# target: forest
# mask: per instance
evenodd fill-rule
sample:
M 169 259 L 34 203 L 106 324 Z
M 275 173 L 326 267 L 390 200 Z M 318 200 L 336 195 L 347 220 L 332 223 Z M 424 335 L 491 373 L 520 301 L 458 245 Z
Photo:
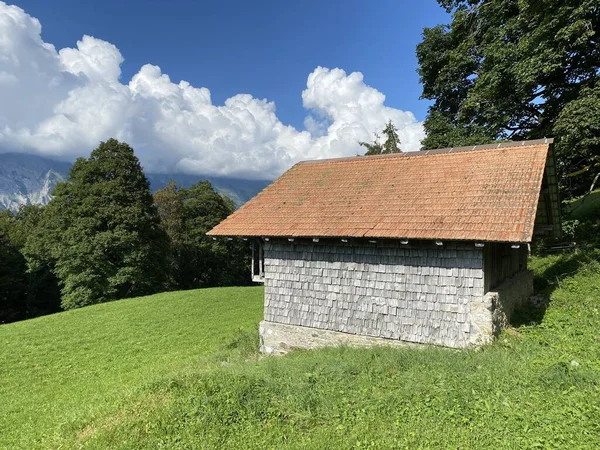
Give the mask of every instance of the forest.
M 152 195 L 149 184 L 138 159 L 129 145 L 110 138 L 92 152 L 89 158 L 79 158 L 70 171 L 67 180 L 56 187 L 49 205 L 25 205 L 15 214 L 7 210 L 0 212 L 0 324 L 109 301 L 167 291 L 219 286 L 246 285 L 251 284 L 249 273 L 249 248 L 242 239 L 214 240 L 205 233 L 234 211 L 233 201 L 214 190 L 209 181 L 202 181 L 186 189 L 171 182 Z

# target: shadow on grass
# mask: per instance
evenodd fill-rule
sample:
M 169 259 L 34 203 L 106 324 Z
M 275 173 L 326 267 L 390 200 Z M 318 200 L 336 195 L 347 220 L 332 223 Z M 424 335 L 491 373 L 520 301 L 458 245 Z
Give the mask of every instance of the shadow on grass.
M 512 327 L 517 328 L 526 325 L 539 325 L 543 321 L 549 302 L 541 305 L 535 305 L 528 303 L 519 308 L 515 309 L 511 317 L 510 324 Z
M 538 275 L 534 276 L 534 290 L 535 294 L 545 295 L 549 297 L 552 293 L 559 285 L 560 281 L 565 278 L 576 273 L 585 265 L 591 261 L 592 257 L 586 251 L 575 251 L 570 253 L 563 253 L 560 258 L 546 268 Z
M 550 265 L 545 267 L 543 271 L 534 277 L 534 295 L 531 301 L 514 310 L 510 322 L 513 327 L 517 327 L 525 325 L 539 325 L 542 321 L 549 305 L 552 293 L 558 288 L 562 280 L 576 273 L 593 259 L 589 252 L 583 251 L 573 251 L 575 252 L 564 253 Z

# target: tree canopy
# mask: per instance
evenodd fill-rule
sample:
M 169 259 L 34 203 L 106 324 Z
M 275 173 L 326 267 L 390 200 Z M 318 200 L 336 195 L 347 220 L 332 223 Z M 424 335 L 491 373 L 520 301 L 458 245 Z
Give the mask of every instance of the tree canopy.
M 102 302 L 148 294 L 163 290 L 251 284 L 249 247 L 242 239 L 215 240 L 206 236 L 207 232 L 234 211 L 233 201 L 215 190 L 209 181 L 201 181 L 188 188 L 180 188 L 172 181 L 152 196 L 142 168 L 131 146 L 110 138 L 92 152 L 89 158 L 79 158 L 73 166 L 66 181 L 57 185 L 49 205 L 23 205 L 15 215 L 9 211 L 0 211 L 0 323 L 9 322 Z
M 80 158 L 75 162 L 66 181 L 57 185 L 53 193 L 54 198 L 45 208 L 35 235 L 27 241 L 26 249 L 30 270 L 38 270 L 39 266 L 49 261 L 60 282 L 62 294 L 62 308 L 67 309 L 122 298 L 147 294 L 159 291 L 164 287 L 166 270 L 167 238 L 160 225 L 159 215 L 152 201 L 148 182 L 131 147 L 114 139 L 109 139 L 92 152 L 88 159 Z
M 378 132 L 374 133 L 375 138 L 372 143 L 359 141 L 359 144 L 367 149 L 366 155 L 388 154 L 401 152 L 400 144 L 401 144 L 399 137 L 397 133 L 397 129 L 391 120 L 386 123 L 386 124 L 382 132 L 386 138 L 385 142 L 381 143 L 381 138 Z
M 35 270 L 28 270 L 24 254 L 24 248 L 28 240 L 33 236 L 42 216 L 43 207 L 39 205 L 22 205 L 16 214 L 6 210 L 0 212 L 0 323 L 25 319 L 60 311 L 60 293 L 57 280 L 46 260 L 41 262 Z
M 238 238 L 230 241 L 214 240 L 205 234 L 234 211 L 234 203 L 228 198 L 215 191 L 210 182 L 202 181 L 188 188 L 180 188 L 173 182 L 168 183 L 165 187 L 154 194 L 154 200 L 161 218 L 161 223 L 170 240 L 171 281 L 175 289 L 187 289 L 212 286 L 237 285 L 245 285 L 250 283 L 249 266 L 249 249 Z
M 452 16 L 452 23 L 424 29 L 422 42 L 417 46 L 420 79 L 423 85 L 422 97 L 433 101 L 424 124 L 426 136 L 422 143 L 426 149 L 486 143 L 495 140 L 516 140 L 555 137 L 559 169 L 563 176 L 580 171 L 580 177 L 563 177 L 563 188 L 569 194 L 580 193 L 591 183 L 600 153 L 600 85 L 598 81 L 600 70 L 600 3 L 595 0 L 437 0 Z
M 9 216 L 4 214 L 0 219 L 0 324 L 26 318 L 26 310 L 27 280 L 25 271 L 26 263 L 24 258 L 17 247 L 11 240 L 9 236 Z

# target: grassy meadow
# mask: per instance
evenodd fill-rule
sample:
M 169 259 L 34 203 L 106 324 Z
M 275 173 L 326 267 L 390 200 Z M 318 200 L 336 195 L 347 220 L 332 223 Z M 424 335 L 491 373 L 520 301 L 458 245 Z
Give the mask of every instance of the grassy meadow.
M 84 436 L 83 430 L 100 418 L 109 418 L 126 407 L 147 400 L 141 388 L 169 376 L 178 376 L 205 366 L 205 359 L 232 340 L 241 329 L 253 330 L 262 315 L 262 289 L 250 287 L 174 292 L 98 305 L 6 325 L 0 326 L 0 449 L 69 448 L 68 440 L 72 449 L 80 445 L 77 436 Z
M 448 449 L 552 449 L 597 449 L 600 444 L 600 250 L 592 245 L 571 252 L 531 258 L 530 263 L 536 274 L 536 288 L 541 298 L 550 299 L 517 314 L 512 328 L 505 331 L 495 343 L 481 349 L 461 351 L 433 347 L 356 349 L 340 348 L 293 352 L 284 357 L 262 357 L 257 354 L 257 325 L 262 315 L 262 287 L 224 288 L 169 293 L 99 305 L 0 327 L 0 449 L 315 449 L 330 448 L 353 449 L 421 448 Z

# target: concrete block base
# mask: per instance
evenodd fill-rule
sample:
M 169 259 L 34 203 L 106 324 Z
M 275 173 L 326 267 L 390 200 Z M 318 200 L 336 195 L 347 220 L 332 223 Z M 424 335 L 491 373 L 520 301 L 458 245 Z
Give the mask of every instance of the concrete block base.
M 259 326 L 260 342 L 260 352 L 268 354 L 284 354 L 293 349 L 313 349 L 323 347 L 327 347 L 345 345 L 359 347 L 365 347 L 379 345 L 387 345 L 403 347 L 421 345 L 397 340 L 351 334 L 302 326 L 282 324 L 266 321 L 262 321 Z

